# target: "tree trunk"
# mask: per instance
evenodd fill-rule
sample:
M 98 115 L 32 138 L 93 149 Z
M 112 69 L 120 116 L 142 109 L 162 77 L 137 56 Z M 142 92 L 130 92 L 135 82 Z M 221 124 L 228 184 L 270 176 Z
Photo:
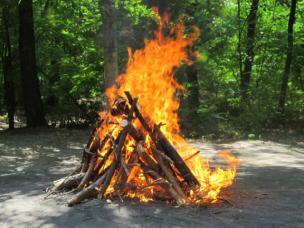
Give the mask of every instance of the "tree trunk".
M 238 43 L 237 48 L 238 56 L 239 68 L 239 72 L 241 76 L 242 74 L 243 63 L 242 60 L 242 51 L 241 42 L 242 34 L 241 17 L 241 0 L 237 0 L 237 16 L 238 32 Z
M 33 15 L 33 11 L 32 0 L 21 0 L 19 6 L 19 45 L 20 65 L 22 84 L 24 105 L 25 109 L 25 113 L 28 127 L 42 126 L 46 125 L 42 102 L 39 87 L 39 82 L 37 74 L 36 62 L 35 41 L 34 32 Z
M 285 105 L 287 89 L 291 66 L 293 55 L 293 26 L 295 22 L 296 7 L 297 1 L 298 0 L 292 0 L 291 3 L 289 18 L 288 25 L 288 32 L 287 51 L 287 55 L 286 59 L 284 72 L 282 77 L 280 94 L 279 97 L 279 101 L 278 108 L 279 112 L 283 114 L 285 110 Z
M 250 81 L 252 70 L 254 58 L 254 50 L 255 36 L 255 32 L 257 20 L 257 16 L 258 10 L 259 0 L 252 0 L 251 9 L 250 7 L 250 12 L 247 19 L 247 36 L 246 53 L 246 57 L 244 63 L 244 68 L 241 73 L 240 84 L 240 88 L 241 98 L 242 104 L 243 104 L 247 103 L 249 95 L 248 93 Z
M 112 86 L 118 73 L 117 47 L 117 32 L 116 19 L 115 0 L 103 0 L 102 5 L 103 11 L 102 9 L 103 15 L 103 35 L 104 57 L 104 68 L 105 82 L 105 86 L 106 88 Z
M 9 125 L 9 129 L 14 129 L 14 124 L 15 102 L 15 88 L 13 76 L 12 56 L 11 51 L 11 41 L 9 31 L 9 20 L 8 16 L 9 10 L 6 6 L 5 8 L 4 6 L 3 11 L 4 39 L 4 48 L 2 61 L 3 63 L 4 85 L 4 103 L 6 107 L 8 114 Z

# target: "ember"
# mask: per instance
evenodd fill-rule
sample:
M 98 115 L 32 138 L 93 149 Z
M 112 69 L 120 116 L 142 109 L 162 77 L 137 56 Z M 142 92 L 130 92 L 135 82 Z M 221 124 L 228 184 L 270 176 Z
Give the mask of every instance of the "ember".
M 173 69 L 178 67 L 184 62 L 191 65 L 189 48 L 198 37 L 199 31 L 196 27 L 193 33 L 187 36 L 184 35 L 184 27 L 182 23 L 172 26 L 168 36 L 163 35 L 163 29 L 168 23 L 168 17 L 160 21 L 160 25 L 155 34 L 155 39 L 146 42 L 145 48 L 134 53 L 129 50 L 129 62 L 125 73 L 119 76 L 115 85 L 107 90 L 106 94 L 112 106 L 111 111 L 100 113 L 100 118 L 83 152 L 83 157 L 80 168 L 70 175 L 54 183 L 53 191 L 59 191 L 65 189 L 75 189 L 79 192 L 69 200 L 68 205 L 74 205 L 90 197 L 107 198 L 133 198 L 145 202 L 156 200 L 162 200 L 180 205 L 187 204 L 200 204 L 217 202 L 219 194 L 223 188 L 230 186 L 233 182 L 239 162 L 233 155 L 226 151 L 221 151 L 218 156 L 228 162 L 229 168 L 225 169 L 218 167 L 214 169 L 209 167 L 208 160 L 200 156 L 199 152 L 185 141 L 180 132 L 177 112 L 179 104 L 176 93 L 184 91 L 183 87 L 174 80 Z

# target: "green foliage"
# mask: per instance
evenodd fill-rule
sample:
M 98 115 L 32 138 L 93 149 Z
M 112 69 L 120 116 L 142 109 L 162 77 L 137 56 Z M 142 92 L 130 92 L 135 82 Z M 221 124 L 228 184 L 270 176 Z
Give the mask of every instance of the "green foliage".
M 187 89 L 181 112 L 181 122 L 186 134 L 197 137 L 203 134 L 211 137 L 256 138 L 264 129 L 281 127 L 281 117 L 277 112 L 278 98 L 286 56 L 289 5 L 275 0 L 260 1 L 254 46 L 255 56 L 249 91 L 251 100 L 244 109 L 240 110 L 240 62 L 238 45 L 240 45 L 241 62 L 245 60 L 247 19 L 251 1 L 240 1 L 240 19 L 237 13 L 237 1 L 185 0 L 187 1 L 167 1 L 173 22 L 182 16 L 189 30 L 193 24 L 200 28 L 201 34 L 194 48 L 203 58 L 196 63 L 198 82 L 191 82 L 187 80 L 185 68 L 178 72 L 179 79 Z M 102 101 L 104 87 L 102 33 L 102 16 L 100 12 L 103 0 L 72 0 L 68 1 L 56 0 L 34 1 L 35 30 L 38 72 L 41 83 L 40 87 L 46 111 L 50 119 L 72 122 L 77 119 L 92 120 Z M 127 46 L 133 49 L 142 48 L 144 37 L 151 37 L 155 26 L 155 13 L 147 7 L 147 0 L 118 1 L 114 2 L 117 12 L 117 25 L 119 68 L 123 72 L 127 59 Z M 304 1 L 298 1 L 296 20 L 294 27 L 294 53 L 286 103 L 285 124 L 291 127 L 303 128 L 304 114 L 304 35 L 303 31 L 304 19 Z M 5 0 L 4 5 L 9 7 L 12 26 L 10 30 L 14 55 L 15 71 L 18 76 L 18 1 Z M 198 86 L 199 97 L 197 106 L 189 105 Z M 4 95 L 1 87 L 0 96 Z M 3 36 L 0 40 L 1 47 Z

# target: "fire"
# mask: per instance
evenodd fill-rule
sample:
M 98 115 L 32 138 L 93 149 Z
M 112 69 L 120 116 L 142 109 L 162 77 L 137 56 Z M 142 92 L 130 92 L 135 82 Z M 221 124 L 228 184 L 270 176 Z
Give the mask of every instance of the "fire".
M 124 96 L 124 91 L 128 91 L 135 96 L 139 97 L 138 103 L 141 113 L 145 116 L 149 116 L 150 120 L 157 124 L 161 123 L 165 124 L 160 128 L 164 134 L 177 149 L 180 155 L 184 160 L 199 182 L 199 187 L 195 187 L 187 190 L 187 203 L 193 203 L 200 204 L 208 202 L 217 202 L 220 193 L 222 189 L 231 185 L 234 181 L 239 160 L 227 151 L 221 152 L 217 155 L 228 163 L 228 168 L 224 169 L 220 167 L 214 168 L 210 167 L 207 159 L 199 155 L 191 157 L 197 150 L 185 141 L 180 132 L 179 120 L 177 112 L 180 103 L 176 93 L 183 92 L 184 88 L 174 80 L 174 69 L 179 67 L 184 63 L 191 64 L 190 57 L 191 53 L 190 48 L 199 35 L 199 29 L 195 27 L 192 33 L 187 35 L 184 34 L 185 27 L 181 22 L 172 26 L 167 36 L 163 32 L 164 28 L 169 25 L 168 16 L 159 21 L 159 27 L 155 33 L 155 38 L 151 40 L 146 41 L 144 48 L 133 53 L 129 48 L 129 59 L 126 70 L 123 74 L 119 75 L 116 81 L 116 84 L 106 90 L 106 95 L 112 104 L 118 96 Z M 130 187 L 128 192 L 123 194 L 131 198 L 136 198 L 144 202 L 152 200 L 154 195 L 162 193 L 162 189 L 156 185 L 150 185 L 151 181 L 144 173 L 140 166 L 135 165 L 131 169 L 127 180 L 127 184 L 134 187 Z M 100 138 L 104 138 L 107 134 L 111 134 L 117 137 L 122 128 L 119 124 L 121 120 L 119 117 L 104 113 L 99 113 L 107 124 L 103 124 L 98 130 Z M 130 161 L 136 146 L 136 142 L 131 137 L 127 137 L 127 144 L 125 147 L 125 157 L 126 161 Z M 110 185 L 105 195 L 111 195 L 115 190 L 115 180 L 118 175 L 116 171 Z M 111 146 L 111 141 L 108 141 L 99 154 L 105 157 L 105 154 Z M 145 146 L 147 153 L 152 143 L 147 133 L 145 142 Z M 111 161 L 108 160 L 100 170 L 103 170 L 110 165 Z M 138 128 L 142 128 L 139 121 L 135 120 L 133 124 Z

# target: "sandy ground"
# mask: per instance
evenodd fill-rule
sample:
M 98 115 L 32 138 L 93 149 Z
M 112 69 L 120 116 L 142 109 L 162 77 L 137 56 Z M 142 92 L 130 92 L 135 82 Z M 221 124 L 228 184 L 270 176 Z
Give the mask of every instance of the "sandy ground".
M 49 186 L 52 181 L 66 175 L 80 160 L 82 146 L 88 138 L 88 131 L 43 129 L 41 130 L 18 130 L 14 132 L 0 132 L 0 228 L 21 227 L 231 227 L 235 228 L 240 227 L 304 227 L 304 151 L 303 142 L 299 142 L 292 145 L 265 141 L 240 141 L 224 144 L 217 144 L 193 142 L 200 149 L 202 154 L 206 155 L 212 159 L 216 151 L 227 148 L 232 150 L 242 161 L 235 185 L 225 191 L 230 203 L 196 208 L 190 207 L 177 207 L 161 204 L 140 204 L 132 202 L 110 202 L 95 200 L 70 208 L 66 206 L 66 200 L 70 195 L 57 195 L 44 199 L 45 194 L 44 189 Z

